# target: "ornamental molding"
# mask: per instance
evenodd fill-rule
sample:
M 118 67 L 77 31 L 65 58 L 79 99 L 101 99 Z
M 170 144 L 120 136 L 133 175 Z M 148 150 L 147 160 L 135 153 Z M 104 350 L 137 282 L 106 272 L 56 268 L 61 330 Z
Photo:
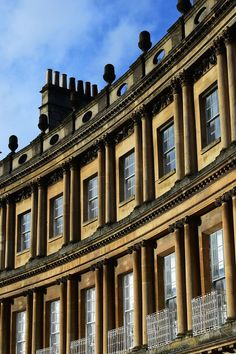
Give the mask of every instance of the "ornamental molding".
M 185 187 L 183 188 L 181 183 L 171 190 L 165 197 L 165 199 L 159 198 L 152 202 L 152 209 L 148 214 L 146 208 L 141 216 L 140 211 L 136 216 L 135 211 L 127 220 L 123 220 L 112 225 L 105 232 L 101 229 L 99 230 L 93 235 L 85 239 L 73 244 L 73 248 L 69 249 L 65 248 L 65 254 L 61 253 L 61 257 L 59 260 L 57 254 L 45 257 L 45 261 L 40 260 L 40 266 L 37 262 L 32 264 L 26 271 L 24 267 L 14 270 L 7 271 L 4 275 L 0 276 L 0 288 L 18 281 L 29 278 L 36 275 L 41 274 L 62 265 L 70 262 L 103 247 L 104 246 L 111 243 L 136 230 L 147 223 L 163 214 L 182 203 L 206 188 L 213 183 L 218 180 L 236 167 L 236 160 L 235 149 L 232 149 L 232 156 L 225 154 L 225 163 L 221 165 L 218 169 L 209 174 L 204 176 L 204 172 L 189 180 L 187 177 L 182 182 Z M 232 195 L 235 194 L 236 186 L 228 192 Z M 210 173 L 207 169 L 205 174 Z M 115 230 L 120 227 L 122 228 L 119 230 Z
M 173 95 L 172 88 L 170 85 L 166 90 L 162 92 L 162 94 L 158 96 L 155 100 L 153 104 L 152 113 L 152 115 L 156 115 L 157 114 L 165 108 L 171 103 L 173 102 Z
M 235 6 L 236 0 L 226 0 L 216 8 L 214 14 L 204 23 L 203 23 L 192 32 L 186 39 L 173 49 L 172 55 L 166 57 L 163 61 L 146 76 L 129 92 L 123 100 L 119 102 L 115 102 L 108 108 L 106 113 L 102 112 L 98 113 L 97 118 L 93 120 L 86 126 L 82 127 L 71 136 L 64 138 L 61 142 L 50 149 L 45 156 L 37 156 L 32 164 L 26 168 L 25 166 L 21 168 L 15 173 L 13 170 L 13 175 L 7 177 L 0 184 L 0 189 L 3 188 L 34 171 L 46 163 L 52 160 L 81 141 L 87 136 L 93 133 L 104 124 L 110 121 L 114 116 L 123 111 L 125 107 L 129 106 L 133 103 L 147 90 L 158 80 L 169 71 L 176 63 L 186 56 L 199 41 L 202 38 L 208 34 L 212 29 L 225 15 L 229 11 Z

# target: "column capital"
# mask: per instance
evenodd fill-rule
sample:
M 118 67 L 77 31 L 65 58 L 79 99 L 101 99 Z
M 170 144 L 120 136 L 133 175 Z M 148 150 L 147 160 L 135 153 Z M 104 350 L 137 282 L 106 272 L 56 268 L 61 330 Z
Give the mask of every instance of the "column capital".
M 142 240 L 140 243 L 141 247 L 145 247 L 149 246 L 155 248 L 157 248 L 157 244 L 156 240 Z
M 226 45 L 231 44 L 231 43 L 235 42 L 235 40 L 232 29 L 231 28 L 227 26 L 223 31 L 222 34 L 223 39 Z
M 43 177 L 38 177 L 36 180 L 36 185 L 39 187 L 37 188 L 42 188 L 46 185 L 45 180 Z
M 61 166 L 63 174 L 66 174 L 70 169 L 70 162 L 68 161 L 66 161 L 62 163 Z
M 112 134 L 108 133 L 107 133 L 103 135 L 103 142 L 105 146 L 110 146 L 114 144 L 114 138 Z
M 32 292 L 36 294 L 36 293 L 40 293 L 45 294 L 47 293 L 47 288 L 43 287 L 39 286 L 41 287 L 38 287 L 32 288 Z
M 172 93 L 175 94 L 179 94 L 181 91 L 181 85 L 180 78 L 177 77 L 173 77 L 175 78 L 171 79 L 170 85 L 172 90 Z
M 134 125 L 136 125 L 140 123 L 141 119 L 141 117 L 138 111 L 134 111 L 131 115 L 131 119 Z
M 150 110 L 147 105 L 143 104 L 137 111 L 137 116 L 138 114 L 140 118 L 143 119 L 147 118 L 147 116 L 151 113 Z
M 179 77 L 180 83 L 182 87 L 187 86 L 188 86 L 192 85 L 193 81 L 193 76 L 191 72 L 189 71 L 191 70 L 184 70 L 180 73 Z
M 220 197 L 215 200 L 215 206 L 219 207 L 220 206 L 224 203 L 226 203 L 230 201 L 233 194 L 232 193 L 233 190 L 229 191 L 225 193 Z
M 4 198 L 0 198 L 0 208 L 4 208 L 6 203 L 6 202 Z
M 12 305 L 13 303 L 13 298 L 1 298 L 0 301 L 1 304 L 8 304 Z
M 139 251 L 141 248 L 141 243 L 142 242 L 138 243 L 129 247 L 128 246 L 127 254 L 133 254 L 131 253 L 136 252 Z
M 38 187 L 37 181 L 35 180 L 34 180 L 30 182 L 29 185 L 31 193 L 33 193 L 37 191 Z
M 69 276 L 64 276 L 56 280 L 56 284 L 58 285 L 67 283 L 67 279 L 68 280 L 70 276 L 68 275 Z
M 224 49 L 225 49 L 223 37 L 217 37 L 213 42 L 213 46 L 216 54 L 217 56 L 224 53 Z

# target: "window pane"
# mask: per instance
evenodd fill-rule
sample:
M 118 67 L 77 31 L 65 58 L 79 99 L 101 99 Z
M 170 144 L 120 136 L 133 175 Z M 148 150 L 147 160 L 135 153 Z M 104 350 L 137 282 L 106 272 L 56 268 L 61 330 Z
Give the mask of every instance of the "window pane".
M 162 174 L 164 175 L 175 169 L 176 165 L 175 160 L 175 150 L 174 129 L 174 124 L 170 124 L 166 129 L 162 130 L 161 135 L 161 143 L 162 157 L 161 155 L 162 162 L 161 160 L 162 168 Z
M 126 200 L 132 197 L 135 193 L 135 161 L 134 152 L 130 153 L 132 154 L 127 155 L 124 159 L 123 167 L 124 169 L 124 200 Z
M 213 91 L 203 97 L 203 111 L 204 109 L 203 116 L 203 127 L 205 127 L 205 131 L 203 132 L 205 139 L 205 145 L 207 145 L 213 142 L 219 138 L 221 136 L 220 127 L 219 105 L 218 100 L 218 90 L 216 87 Z
M 88 345 L 87 349 L 87 353 L 91 354 L 95 352 L 95 288 L 91 288 L 91 289 L 86 290 L 85 297 L 85 316 L 86 336 Z
M 62 234 L 63 232 L 63 196 L 61 196 L 59 197 L 54 199 L 53 202 L 53 236 L 57 236 Z
M 173 253 L 165 257 L 164 258 L 164 275 L 165 295 L 165 299 L 166 303 L 169 299 L 176 297 L 176 272 L 175 257 L 175 253 Z
M 224 289 L 225 283 L 225 276 L 224 259 L 223 238 L 223 232 L 222 230 L 218 230 L 210 235 L 211 260 L 211 268 L 212 282 L 213 288 L 220 289 L 220 288 Z
M 16 315 L 16 354 L 24 354 L 25 352 L 25 338 L 26 334 L 25 332 L 25 328 L 26 322 L 25 324 L 26 319 L 26 315 L 25 311 L 21 311 L 23 312 L 18 312 Z
M 59 346 L 60 340 L 60 332 L 59 334 L 60 326 L 60 301 L 58 300 L 50 303 L 50 336 L 49 341 L 50 347 L 55 346 Z
M 30 212 L 20 215 L 20 249 L 18 250 L 22 251 L 30 248 L 31 227 L 31 212 Z
M 96 177 L 89 179 L 87 185 L 87 191 L 88 209 L 88 220 L 91 219 L 96 218 L 98 214 L 98 182 L 97 175 Z

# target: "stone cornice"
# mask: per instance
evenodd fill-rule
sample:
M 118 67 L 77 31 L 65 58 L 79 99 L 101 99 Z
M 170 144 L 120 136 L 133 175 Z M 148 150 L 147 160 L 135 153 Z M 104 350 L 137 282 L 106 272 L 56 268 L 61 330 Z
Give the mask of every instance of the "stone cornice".
M 99 230 L 93 235 L 77 243 L 64 248 L 53 255 L 40 260 L 39 262 L 33 261 L 25 266 L 18 269 L 5 272 L 0 275 L 0 287 L 2 287 L 47 271 L 67 263 L 102 247 L 134 231 L 152 220 L 184 202 L 186 200 L 195 195 L 221 177 L 225 175 L 236 167 L 236 155 L 235 153 L 236 147 L 232 146 L 228 151 L 226 151 L 211 164 L 191 178 L 186 178 L 183 180 L 163 196 L 141 207 L 137 214 L 135 210 L 129 217 L 111 225 Z M 236 186 L 230 192 L 233 196 L 235 191 Z
M 9 176 L 0 183 L 0 189 L 5 187 L 10 184 L 27 175 L 41 166 L 50 161 L 76 144 L 84 139 L 84 137 L 89 135 L 109 121 L 116 115 L 125 110 L 123 109 L 136 101 L 143 93 L 146 90 L 171 69 L 179 61 L 186 56 L 199 41 L 202 38 L 211 31 L 212 27 L 225 16 L 225 12 L 235 5 L 236 0 L 225 0 L 223 4 L 219 4 L 216 8 L 214 13 L 204 24 L 204 22 L 198 27 L 179 45 L 171 51 L 171 55 L 168 55 L 161 63 L 139 82 L 133 88 L 126 96 L 124 99 L 111 105 L 106 111 L 106 113 L 102 112 L 98 113 L 97 117 L 86 126 L 82 127 L 71 136 L 68 136 L 57 145 L 50 149 L 45 156 L 37 157 L 27 167 L 25 166 L 15 173 L 9 177 Z

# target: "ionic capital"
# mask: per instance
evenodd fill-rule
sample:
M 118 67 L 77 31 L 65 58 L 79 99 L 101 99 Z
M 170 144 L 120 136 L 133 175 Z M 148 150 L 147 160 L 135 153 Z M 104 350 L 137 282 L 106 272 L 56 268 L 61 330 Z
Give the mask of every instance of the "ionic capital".
M 215 52 L 217 56 L 224 53 L 225 48 L 224 43 L 224 41 L 222 37 L 219 37 L 213 41 L 213 45 Z

